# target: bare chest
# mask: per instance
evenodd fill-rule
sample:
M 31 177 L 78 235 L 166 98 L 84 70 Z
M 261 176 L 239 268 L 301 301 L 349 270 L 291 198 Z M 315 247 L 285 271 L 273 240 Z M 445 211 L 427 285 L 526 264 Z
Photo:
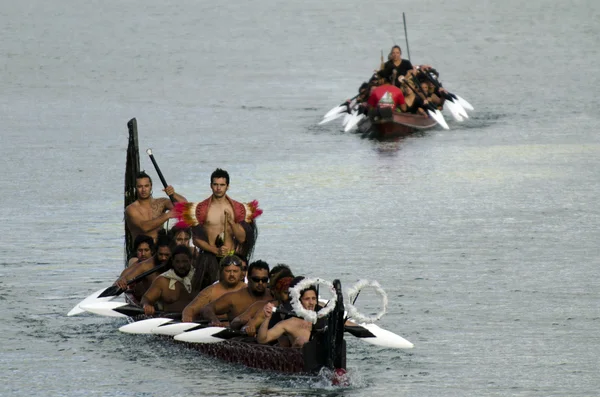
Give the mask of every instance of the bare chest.
M 163 213 L 165 208 L 162 200 L 158 200 L 152 199 L 148 204 L 144 205 L 138 205 L 138 211 L 141 216 L 144 220 L 149 220 L 154 219 L 158 217 Z
M 163 302 L 168 303 L 172 303 L 183 300 L 189 300 L 190 295 L 180 282 L 174 281 L 173 289 L 169 287 L 170 282 L 168 282 L 166 288 L 163 289 L 161 296 Z
M 208 227 L 209 226 L 223 225 L 225 220 L 225 211 L 228 211 L 229 213 L 233 213 L 233 209 L 229 202 L 225 202 L 223 203 L 212 203 L 208 211 L 207 216 L 205 223 Z

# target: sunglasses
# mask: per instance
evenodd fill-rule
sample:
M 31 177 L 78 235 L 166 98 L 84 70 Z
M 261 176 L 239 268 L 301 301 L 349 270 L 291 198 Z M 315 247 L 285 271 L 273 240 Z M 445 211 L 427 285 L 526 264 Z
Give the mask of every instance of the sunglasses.
M 260 277 L 251 277 L 251 280 L 256 283 L 262 282 L 263 283 L 268 283 L 269 279 L 268 277 L 258 278 Z

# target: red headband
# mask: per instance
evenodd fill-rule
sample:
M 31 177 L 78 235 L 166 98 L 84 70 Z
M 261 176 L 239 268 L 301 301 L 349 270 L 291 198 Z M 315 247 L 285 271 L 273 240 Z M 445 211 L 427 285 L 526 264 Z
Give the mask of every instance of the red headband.
M 276 285 L 274 289 L 278 292 L 282 292 L 287 291 L 291 282 L 294 279 L 291 277 L 283 277 L 277 281 Z

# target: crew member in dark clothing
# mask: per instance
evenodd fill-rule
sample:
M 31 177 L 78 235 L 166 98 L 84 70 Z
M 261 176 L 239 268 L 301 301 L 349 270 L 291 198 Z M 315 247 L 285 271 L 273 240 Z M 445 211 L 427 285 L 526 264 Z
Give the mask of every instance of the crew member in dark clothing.
M 386 62 L 383 69 L 377 72 L 377 74 L 380 78 L 384 78 L 392 84 L 399 86 L 398 78 L 401 76 L 405 76 L 408 71 L 413 69 L 413 64 L 408 60 L 400 58 L 402 53 L 399 46 L 395 45 L 391 51 L 391 59 Z M 393 75 L 395 70 L 395 76 L 396 76 L 393 82 L 389 80 Z

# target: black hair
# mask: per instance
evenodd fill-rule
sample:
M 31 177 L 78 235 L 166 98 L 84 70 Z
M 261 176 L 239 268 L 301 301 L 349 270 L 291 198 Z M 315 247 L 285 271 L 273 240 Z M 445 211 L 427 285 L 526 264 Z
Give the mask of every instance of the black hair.
M 290 284 L 289 288 L 295 287 L 298 284 L 303 280 L 306 278 L 303 276 L 298 276 L 294 278 Z M 314 291 L 317 295 L 318 297 L 318 293 L 315 285 L 311 285 L 300 291 L 300 298 L 306 291 L 310 290 Z
M 170 239 L 174 242 L 175 239 L 177 235 L 181 232 L 185 232 L 191 239 L 192 235 L 191 228 L 185 228 L 181 227 L 176 224 L 169 231 L 167 235 L 168 235 L 169 239 Z
M 174 248 L 171 255 L 171 259 L 175 257 L 176 255 L 180 254 L 184 254 L 188 256 L 191 259 L 193 255 L 189 247 L 181 245 L 179 245 Z
M 289 266 L 280 263 L 278 264 L 270 270 L 269 275 L 270 280 L 269 282 L 271 286 L 275 286 L 277 282 L 281 279 L 285 277 L 294 277 L 294 276 Z
M 218 168 L 211 174 L 211 176 L 210 181 L 212 185 L 213 179 L 218 178 L 225 178 L 226 180 L 226 184 L 229 185 L 230 180 L 228 172 L 222 169 Z
M 359 91 L 358 89 L 359 95 L 363 90 L 367 90 L 369 88 L 369 84 L 367 82 L 363 82 L 359 88 Z
M 141 234 L 136 237 L 134 241 L 133 248 L 134 246 L 134 251 L 138 251 L 137 250 L 142 243 L 147 243 L 150 248 L 150 249 L 153 254 L 155 251 L 155 246 L 153 238 L 147 235 Z
M 260 260 L 258 260 L 251 263 L 250 264 L 248 268 L 248 275 L 251 275 L 253 270 L 256 269 L 262 269 L 267 270 L 268 273 L 269 271 L 269 266 L 267 262 Z
M 223 257 L 219 263 L 219 266 L 222 268 L 232 265 L 233 265 L 237 266 L 241 268 L 243 265 L 241 260 L 238 256 L 234 255 L 228 255 L 224 257 Z
M 136 176 L 136 182 L 138 178 L 139 179 L 148 178 L 150 182 L 151 187 L 153 184 L 151 177 L 144 171 L 140 171 Z
M 171 241 L 167 236 L 163 235 L 162 235 L 158 237 L 156 245 L 156 249 L 157 251 L 159 247 L 169 246 L 167 247 L 171 248 Z
M 248 260 L 246 256 L 239 253 L 236 254 L 236 255 L 242 262 L 246 264 L 246 268 L 248 264 Z
M 400 52 L 401 54 L 402 52 L 401 47 L 398 45 L 394 45 L 391 49 L 390 51 L 390 55 L 393 51 L 393 50 L 397 48 Z
M 288 265 L 281 263 L 280 263 L 275 266 L 269 271 L 269 275 L 271 276 L 282 271 L 286 269 L 291 272 L 291 271 Z

